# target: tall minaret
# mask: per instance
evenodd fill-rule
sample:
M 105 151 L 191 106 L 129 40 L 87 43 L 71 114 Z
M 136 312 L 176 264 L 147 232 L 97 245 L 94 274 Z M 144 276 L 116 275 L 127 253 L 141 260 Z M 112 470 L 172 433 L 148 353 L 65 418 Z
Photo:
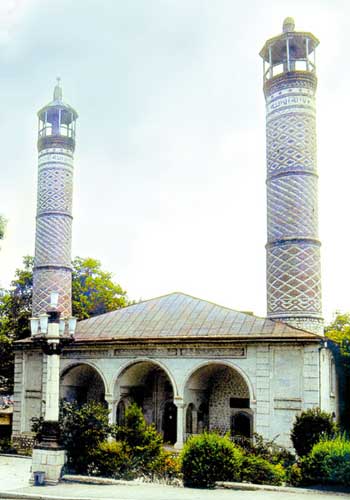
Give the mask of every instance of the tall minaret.
M 315 50 L 320 41 L 311 33 L 294 31 L 295 26 L 293 18 L 286 18 L 283 24 L 283 33 L 267 41 L 260 53 L 264 63 L 264 91 L 266 104 L 267 192 L 267 313 L 269 318 L 283 321 L 299 328 L 322 334 L 323 326 L 321 303 L 320 245 L 318 238 L 318 183 L 316 149 L 315 96 L 317 84 L 315 61 Z
M 38 113 L 39 122 L 38 141 L 38 184 L 35 253 L 33 283 L 33 316 L 37 316 L 47 311 L 50 303 L 50 293 L 54 291 L 59 293 L 58 309 L 63 317 L 71 316 L 71 247 L 72 213 L 73 163 L 73 155 L 75 147 L 75 128 L 77 116 L 76 111 L 62 100 L 62 91 L 59 78 L 54 89 L 53 101 L 41 109 Z

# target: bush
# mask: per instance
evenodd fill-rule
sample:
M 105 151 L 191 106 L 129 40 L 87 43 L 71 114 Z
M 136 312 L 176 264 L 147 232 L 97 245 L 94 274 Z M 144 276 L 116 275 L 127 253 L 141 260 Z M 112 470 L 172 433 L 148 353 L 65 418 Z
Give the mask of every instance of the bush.
M 292 486 L 296 486 L 294 487 L 300 486 L 303 484 L 302 477 L 302 473 L 301 469 L 300 464 L 295 463 L 288 468 L 286 472 L 287 479 L 287 483 Z
M 291 439 L 294 447 L 299 457 L 306 456 L 311 450 L 314 444 L 315 444 L 324 436 L 331 438 L 335 435 L 338 429 L 330 414 L 322 411 L 318 408 L 313 408 L 302 412 L 300 416 L 297 416 L 291 431 Z
M 160 459 L 162 452 L 162 448 L 163 442 L 162 437 L 157 431 L 154 425 L 148 425 L 145 420 L 141 409 L 136 404 L 132 404 L 125 410 L 125 423 L 121 426 L 116 426 L 113 433 L 113 437 L 118 441 L 122 442 L 126 448 L 130 449 L 132 468 L 143 474 L 152 473 L 153 468 L 155 467 L 154 463 Z
M 156 479 L 165 481 L 167 483 L 171 483 L 173 480 L 181 477 L 181 463 L 179 457 L 174 455 L 167 451 L 163 450 L 162 451 L 158 458 L 151 463 L 150 470 L 152 479 Z
M 16 448 L 14 447 L 12 442 L 10 438 L 2 438 L 4 439 L 0 439 L 0 453 L 11 454 L 16 454 L 17 452 Z
M 117 479 L 122 478 L 127 479 L 132 478 L 132 467 L 130 455 L 130 451 L 126 448 L 125 444 L 119 441 L 104 441 L 98 445 L 97 449 L 92 452 L 91 457 L 91 462 L 89 466 L 89 473 L 93 475 L 108 477 L 112 477 Z
M 350 441 L 346 440 L 345 436 L 337 436 L 334 440 L 324 439 L 314 445 L 309 455 L 301 460 L 301 466 L 302 480 L 303 484 L 335 484 L 345 486 L 350 486 Z
M 233 442 L 242 449 L 244 455 L 248 456 L 252 455 L 267 460 L 274 465 L 280 464 L 284 467 L 290 467 L 295 461 L 295 456 L 285 448 L 276 444 L 273 440 L 267 440 L 257 433 L 253 433 L 253 439 L 241 436 L 233 437 Z
M 244 456 L 242 466 L 241 480 L 244 481 L 253 483 L 258 484 L 281 485 L 285 479 L 285 472 L 283 466 L 280 464 L 275 465 L 264 459 L 256 456 Z
M 99 403 L 92 402 L 85 404 L 80 407 L 75 403 L 62 402 L 60 408 L 60 417 L 59 421 L 60 433 L 60 443 L 67 452 L 68 464 L 68 468 L 79 474 L 89 473 L 96 451 L 101 443 L 106 440 L 111 431 L 111 427 L 108 423 L 108 417 L 109 411 L 106 407 Z M 42 433 L 43 418 L 33 420 L 32 430 L 36 433 L 36 438 L 40 441 Z
M 238 480 L 240 476 L 240 469 L 243 456 L 241 451 L 231 442 L 228 436 L 222 437 L 215 433 L 205 433 L 189 438 L 184 447 L 181 456 L 183 477 L 185 486 L 194 487 L 203 487 L 210 488 L 214 487 L 216 481 L 234 480 Z

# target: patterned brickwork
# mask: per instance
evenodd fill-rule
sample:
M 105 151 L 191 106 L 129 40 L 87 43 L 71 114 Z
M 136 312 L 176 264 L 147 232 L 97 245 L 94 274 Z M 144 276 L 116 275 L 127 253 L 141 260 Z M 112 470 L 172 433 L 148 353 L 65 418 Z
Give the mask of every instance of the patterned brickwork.
M 71 250 L 73 167 L 73 153 L 69 143 L 65 148 L 64 141 L 39 142 L 39 162 L 38 181 L 37 214 L 33 286 L 33 315 L 36 316 L 48 310 L 51 291 L 57 291 L 59 295 L 59 309 L 64 317 L 71 315 Z
M 266 83 L 264 88 L 266 101 L 267 173 L 267 297 L 268 318 L 279 319 L 297 327 L 322 334 L 321 278 L 320 273 L 320 245 L 318 241 L 318 191 L 315 104 L 316 78 L 305 72 L 290 72 Z
M 33 290 L 36 290 L 33 294 L 33 315 L 36 316 L 44 312 L 48 309 L 50 300 L 50 291 L 57 291 L 59 294 L 59 300 L 58 309 L 60 310 L 63 317 L 67 317 L 71 315 L 71 270 L 62 268 L 53 267 L 52 269 L 46 268 L 37 268 L 33 278 Z
M 60 266 L 71 267 L 71 230 L 72 222 L 71 217 L 53 214 L 38 217 L 36 228 L 36 243 L 35 266 Z
M 267 212 L 268 242 L 289 237 L 296 238 L 312 238 L 316 239 L 318 234 L 317 179 L 314 175 L 304 174 L 292 175 L 277 176 L 270 179 L 267 183 Z

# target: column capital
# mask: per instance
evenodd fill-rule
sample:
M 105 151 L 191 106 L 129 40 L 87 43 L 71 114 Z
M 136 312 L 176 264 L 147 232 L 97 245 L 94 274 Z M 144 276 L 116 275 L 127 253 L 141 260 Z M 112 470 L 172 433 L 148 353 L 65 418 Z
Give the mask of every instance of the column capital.
M 182 409 L 184 408 L 186 404 L 183 399 L 183 398 L 178 397 L 174 397 L 174 400 L 173 401 L 176 407 L 178 408 L 182 408 Z

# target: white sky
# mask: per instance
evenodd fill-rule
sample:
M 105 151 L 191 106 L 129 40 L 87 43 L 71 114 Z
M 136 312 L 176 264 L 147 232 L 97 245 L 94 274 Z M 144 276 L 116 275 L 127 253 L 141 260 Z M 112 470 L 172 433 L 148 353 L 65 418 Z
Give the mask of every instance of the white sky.
M 250 310 L 260 315 L 266 314 L 265 269 L 266 215 L 265 174 L 265 112 L 262 88 L 262 62 L 258 54 L 266 39 L 281 32 L 283 19 L 289 15 L 295 17 L 296 29 L 313 32 L 321 41 L 317 55 L 318 71 L 318 163 L 320 178 L 320 236 L 322 243 L 322 263 L 324 315 L 328 321 L 336 309 L 350 312 L 350 265 L 348 129 L 350 72 L 349 37 L 350 1 L 264 0 L 128 0 L 0 0 L 0 55 L 2 102 L 0 125 L 1 159 L 0 211 L 9 219 L 7 233 L 0 252 L 0 286 L 7 287 L 24 255 L 34 253 L 37 158 L 37 110 L 51 99 L 56 76 L 61 75 L 64 97 L 79 113 L 75 169 L 73 242 L 73 256 L 90 256 L 101 260 L 104 269 L 111 271 L 132 299 L 146 299 L 174 291 L 181 291 L 240 310 Z

